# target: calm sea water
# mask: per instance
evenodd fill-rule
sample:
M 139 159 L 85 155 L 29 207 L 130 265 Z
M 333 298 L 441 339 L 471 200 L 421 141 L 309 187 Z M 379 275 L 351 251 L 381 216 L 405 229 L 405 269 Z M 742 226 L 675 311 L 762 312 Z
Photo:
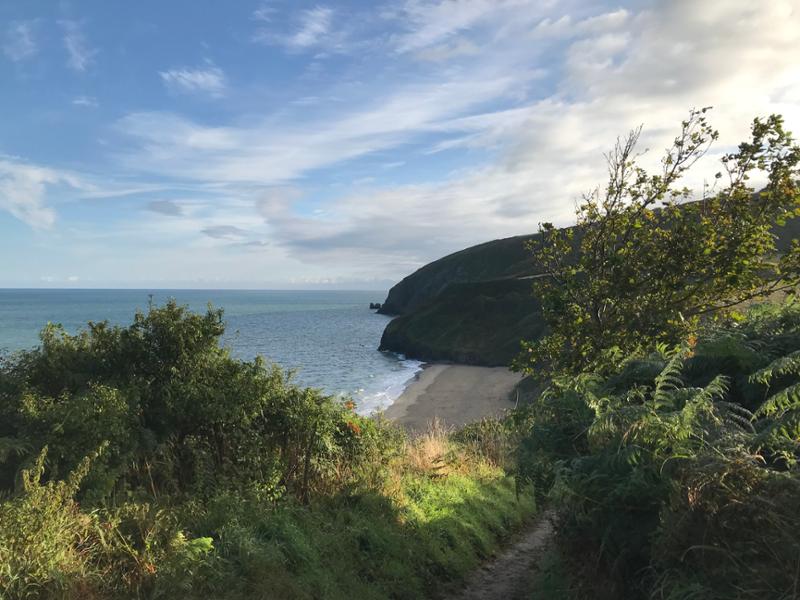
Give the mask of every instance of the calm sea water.
M 69 332 L 76 332 L 89 321 L 107 320 L 115 324 L 129 324 L 136 310 L 147 308 L 150 293 L 158 305 L 170 298 L 204 312 L 209 302 L 224 309 L 227 329 L 223 342 L 238 357 L 248 359 L 260 355 L 284 368 L 296 370 L 295 380 L 302 385 L 323 389 L 326 393 L 350 395 L 358 402 L 359 411 L 366 414 L 390 405 L 420 368 L 420 362 L 406 360 L 396 355 L 377 351 L 381 334 L 389 319 L 368 309 L 369 303 L 383 300 L 385 293 L 370 291 L 259 291 L 213 290 L 0 290 L 0 351 L 14 351 L 38 345 L 38 333 L 47 322 L 61 323 Z

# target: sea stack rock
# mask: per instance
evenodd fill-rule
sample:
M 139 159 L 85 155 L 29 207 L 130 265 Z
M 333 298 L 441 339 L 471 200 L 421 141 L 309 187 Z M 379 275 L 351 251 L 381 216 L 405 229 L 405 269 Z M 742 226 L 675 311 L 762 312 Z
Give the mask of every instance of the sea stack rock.
M 380 310 L 382 305 L 380 304 L 382 303 L 370 303 L 369 308 L 373 310 Z

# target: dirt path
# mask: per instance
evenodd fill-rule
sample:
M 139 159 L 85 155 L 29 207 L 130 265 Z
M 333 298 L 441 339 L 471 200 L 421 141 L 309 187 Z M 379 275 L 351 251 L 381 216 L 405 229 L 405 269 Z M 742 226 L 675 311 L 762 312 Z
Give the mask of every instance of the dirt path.
M 535 564 L 541 555 L 552 534 L 551 513 L 545 513 L 525 531 L 514 542 L 492 561 L 486 564 L 469 578 L 463 589 L 449 596 L 446 600 L 529 600 L 531 591 L 530 584 Z

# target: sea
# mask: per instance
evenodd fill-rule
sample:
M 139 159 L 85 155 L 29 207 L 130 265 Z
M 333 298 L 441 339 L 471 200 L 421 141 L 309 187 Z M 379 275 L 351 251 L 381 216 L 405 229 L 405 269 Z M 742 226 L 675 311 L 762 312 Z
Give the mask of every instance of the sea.
M 161 304 L 172 298 L 196 311 L 205 311 L 209 305 L 223 309 L 227 330 L 221 342 L 237 357 L 249 360 L 258 355 L 286 370 L 294 371 L 293 380 L 302 386 L 320 389 L 327 394 L 350 397 L 356 402 L 358 413 L 369 414 L 388 407 L 401 393 L 422 367 L 422 363 L 394 354 L 377 350 L 382 332 L 390 319 L 369 309 L 370 302 L 381 302 L 387 293 L 372 291 L 301 291 L 169 290 L 0 289 L 0 353 L 9 353 L 38 346 L 40 330 L 49 322 L 61 324 L 70 334 L 79 331 L 89 321 L 108 321 L 113 324 L 124 325 L 131 323 L 136 310 L 146 310 L 150 302 Z

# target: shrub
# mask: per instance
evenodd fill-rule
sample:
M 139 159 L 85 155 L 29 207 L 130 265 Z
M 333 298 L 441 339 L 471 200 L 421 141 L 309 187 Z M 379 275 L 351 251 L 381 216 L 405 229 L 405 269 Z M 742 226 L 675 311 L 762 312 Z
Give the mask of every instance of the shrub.
M 531 481 L 559 507 L 562 536 L 572 544 L 591 551 L 624 590 L 625 597 L 704 598 L 791 598 L 797 593 L 797 557 L 800 553 L 800 521 L 796 509 L 800 500 L 800 431 L 798 427 L 800 370 L 800 307 L 792 301 L 780 308 L 754 308 L 744 320 L 710 327 L 694 345 L 630 359 L 614 375 L 600 377 L 590 374 L 557 380 L 531 409 L 533 425 L 520 447 L 518 479 Z
M 90 460 L 86 458 L 66 481 L 52 481 L 41 484 L 48 449 L 44 449 L 37 458 L 33 467 L 22 472 L 23 493 L 10 500 L 0 503 L 0 590 L 9 598 L 39 597 L 72 598 L 99 585 L 99 574 L 92 563 L 99 550 L 97 538 L 97 523 L 95 515 L 82 513 L 73 499 L 81 480 L 88 472 Z

